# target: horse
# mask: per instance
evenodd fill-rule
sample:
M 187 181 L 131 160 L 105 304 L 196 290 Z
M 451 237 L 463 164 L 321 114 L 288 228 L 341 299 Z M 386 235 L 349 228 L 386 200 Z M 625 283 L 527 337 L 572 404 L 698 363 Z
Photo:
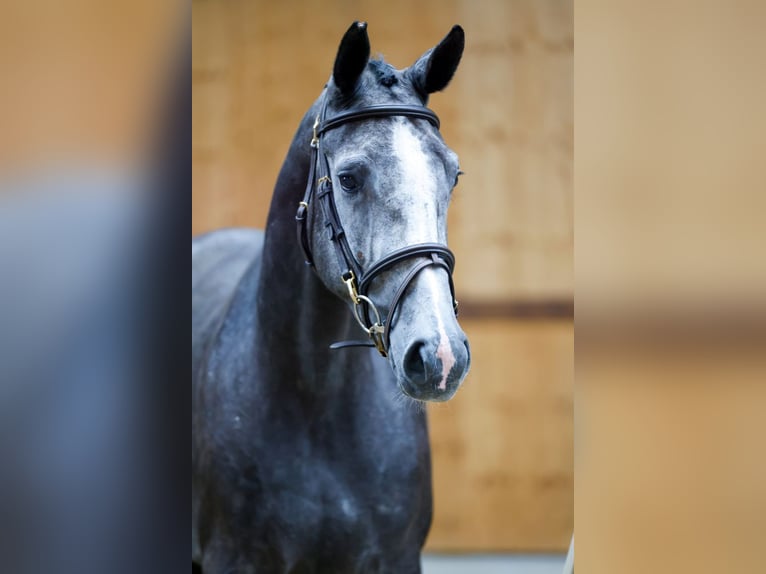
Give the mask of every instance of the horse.
M 355 21 L 342 37 L 329 81 L 301 121 L 276 182 L 265 231 L 242 229 L 218 230 L 192 239 L 192 569 L 206 573 L 420 573 L 420 556 L 432 519 L 431 466 L 425 402 L 451 399 L 471 365 L 469 344 L 457 321 L 452 272 L 456 261 L 446 244 L 446 211 L 460 172 L 457 155 L 441 139 L 438 117 L 427 107 L 429 95 L 445 88 L 455 73 L 464 49 L 464 30 L 458 25 L 407 69 L 397 70 L 381 58 L 371 59 L 366 23 Z

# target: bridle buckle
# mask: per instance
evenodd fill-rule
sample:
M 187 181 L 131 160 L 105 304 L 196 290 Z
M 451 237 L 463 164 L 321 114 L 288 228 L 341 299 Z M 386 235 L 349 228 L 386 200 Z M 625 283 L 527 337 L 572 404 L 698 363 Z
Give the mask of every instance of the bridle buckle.
M 348 290 L 349 296 L 351 300 L 354 305 L 359 305 L 359 297 L 356 285 L 356 278 L 352 270 L 349 270 L 341 276 L 342 281 L 346 286 Z
M 384 335 L 385 330 L 383 326 L 379 324 L 371 326 L 370 330 L 369 335 L 375 346 L 378 351 L 382 357 L 387 357 L 387 351 L 385 346 Z
M 387 352 L 384 339 L 385 331 L 385 327 L 382 322 L 379 312 L 372 300 L 365 296 L 358 293 L 355 274 L 352 270 L 348 270 L 340 277 L 346 286 L 351 300 L 353 304 L 353 314 L 359 325 L 369 336 L 378 351 L 383 357 L 387 357 Z M 363 303 L 367 305 L 372 311 L 375 317 L 375 323 L 368 325 L 361 314 L 360 309 Z

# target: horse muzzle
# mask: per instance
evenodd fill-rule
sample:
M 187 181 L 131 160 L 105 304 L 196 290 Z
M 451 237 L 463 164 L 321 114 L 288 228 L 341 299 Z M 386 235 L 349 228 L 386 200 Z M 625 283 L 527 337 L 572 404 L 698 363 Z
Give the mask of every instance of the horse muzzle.
M 403 356 L 400 368 L 400 387 L 405 394 L 417 400 L 440 402 L 449 400 L 456 392 L 470 367 L 470 348 L 465 334 L 459 329 L 451 336 L 447 336 L 443 330 L 428 339 L 417 339 L 408 346 Z

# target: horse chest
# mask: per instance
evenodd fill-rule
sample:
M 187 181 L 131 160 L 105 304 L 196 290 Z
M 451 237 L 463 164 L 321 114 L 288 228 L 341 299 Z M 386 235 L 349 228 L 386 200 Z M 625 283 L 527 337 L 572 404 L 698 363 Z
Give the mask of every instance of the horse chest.
M 416 527 L 430 523 L 430 467 L 427 448 L 418 443 L 419 434 L 409 423 L 400 435 L 395 427 L 379 431 L 380 436 L 339 433 L 323 436 L 311 427 L 294 430 L 282 440 L 271 442 L 267 451 L 261 453 L 260 476 L 257 481 L 261 486 L 255 511 L 264 536 L 282 541 L 284 556 L 371 556 L 377 553 L 395 552 L 406 543 L 407 533 L 421 531 Z
M 285 441 L 271 444 L 268 449 L 268 468 L 263 469 L 269 488 L 265 496 L 288 492 L 293 496 L 306 502 L 306 518 L 312 517 L 319 521 L 326 520 L 333 524 L 352 524 L 376 518 L 385 519 L 406 514 L 406 508 L 412 498 L 420 496 L 428 468 L 427 452 L 411 436 L 408 440 L 341 434 L 337 436 L 312 436 L 312 428 L 299 432 L 294 432 Z

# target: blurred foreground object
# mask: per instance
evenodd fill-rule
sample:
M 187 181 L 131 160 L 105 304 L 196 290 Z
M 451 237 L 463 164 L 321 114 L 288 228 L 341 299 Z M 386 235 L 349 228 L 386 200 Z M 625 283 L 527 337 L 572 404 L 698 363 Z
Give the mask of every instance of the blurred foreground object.
M 139 194 L 114 189 L 137 185 L 116 174 L 95 175 L 86 172 L 29 182 L 6 194 L 0 210 L 0 458 L 0 555 L 13 572 L 51 571 L 52 564 L 68 564 L 77 572 L 111 571 L 109 551 L 113 542 L 127 535 L 116 518 L 132 512 L 138 449 L 134 425 L 140 420 L 138 380 L 142 365 L 138 351 L 140 311 L 134 274 L 141 254 L 134 245 L 143 217 Z
M 648 4 L 586 0 L 576 4 L 575 25 L 577 32 L 575 106 L 576 142 L 576 288 L 575 519 L 577 562 L 581 574 L 763 572 L 763 535 L 766 530 L 766 466 L 763 455 L 766 391 L 766 266 L 763 261 L 766 164 L 763 160 L 763 135 L 766 131 L 766 78 L 759 72 L 766 49 L 766 3 L 747 1 L 698 3 L 690 0 Z
M 170 498 L 159 496 L 158 450 L 170 434 L 157 423 L 172 375 L 155 360 L 160 354 L 171 360 L 171 349 L 166 345 L 158 352 L 158 339 L 166 344 L 169 307 L 164 279 L 175 275 L 167 266 L 172 220 L 166 219 L 181 187 L 189 197 L 188 157 L 190 141 L 189 50 L 181 44 L 188 21 L 177 3 L 119 2 L 106 5 L 77 1 L 65 4 L 37 1 L 6 3 L 0 23 L 0 69 L 4 75 L 0 97 L 0 462 L 0 559 L 3 571 L 18 574 L 44 572 L 89 573 L 167 570 L 155 550 L 167 545 L 173 531 L 161 520 Z M 177 260 L 186 266 L 187 251 Z M 168 532 L 159 544 L 158 530 Z

